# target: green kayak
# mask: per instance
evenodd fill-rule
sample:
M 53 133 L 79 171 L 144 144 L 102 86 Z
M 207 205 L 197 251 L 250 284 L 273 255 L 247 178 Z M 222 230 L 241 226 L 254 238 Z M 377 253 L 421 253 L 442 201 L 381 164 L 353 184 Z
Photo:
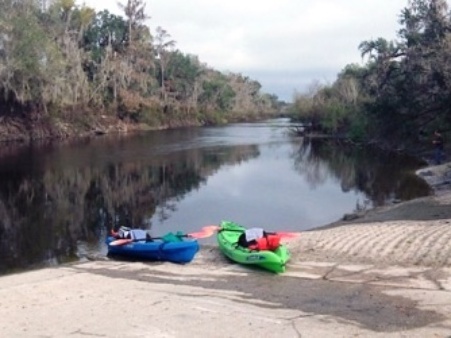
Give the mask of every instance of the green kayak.
M 253 250 L 238 244 L 239 238 L 246 230 L 246 228 L 236 223 L 228 221 L 222 221 L 217 234 L 217 240 L 219 247 L 223 254 L 232 260 L 240 264 L 258 266 L 276 273 L 281 273 L 285 271 L 286 264 L 290 257 L 289 249 L 284 244 L 280 244 L 275 250 Z

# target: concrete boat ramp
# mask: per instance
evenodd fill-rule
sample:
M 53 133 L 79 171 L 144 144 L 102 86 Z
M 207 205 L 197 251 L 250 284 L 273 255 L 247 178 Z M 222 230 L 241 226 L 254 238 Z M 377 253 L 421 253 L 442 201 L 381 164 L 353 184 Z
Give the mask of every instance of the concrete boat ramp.
M 167 263 L 149 263 L 125 262 L 110 260 L 92 261 L 0 277 L 0 336 L 5 337 L 228 337 L 398 337 L 451 337 L 451 268 L 406 267 L 392 266 L 381 269 L 372 265 L 349 265 L 330 262 L 293 262 L 282 276 L 233 264 L 221 258 L 209 259 L 201 252 L 194 262 L 184 266 Z

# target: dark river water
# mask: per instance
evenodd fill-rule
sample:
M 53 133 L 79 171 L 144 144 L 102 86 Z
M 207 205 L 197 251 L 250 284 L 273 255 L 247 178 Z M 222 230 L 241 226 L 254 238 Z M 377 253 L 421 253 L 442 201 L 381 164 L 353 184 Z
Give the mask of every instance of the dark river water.
M 337 220 L 345 214 L 356 210 L 414 198 L 429 194 L 429 187 L 413 173 L 422 165 L 417 159 L 365 149 L 357 149 L 324 140 L 310 140 L 290 135 L 288 120 L 281 119 L 258 123 L 149 132 L 126 136 L 107 136 L 65 144 L 54 144 L 27 146 L 3 145 L 0 151 L 0 275 L 28 269 L 84 259 L 88 256 L 102 256 L 106 255 L 105 236 L 111 227 L 125 225 L 146 228 L 153 237 L 177 230 L 188 232 L 198 231 L 205 225 L 218 224 L 222 220 L 231 220 L 250 227 L 262 227 L 269 230 L 300 231 L 316 228 Z M 201 241 L 208 244 L 216 243 L 213 237 Z

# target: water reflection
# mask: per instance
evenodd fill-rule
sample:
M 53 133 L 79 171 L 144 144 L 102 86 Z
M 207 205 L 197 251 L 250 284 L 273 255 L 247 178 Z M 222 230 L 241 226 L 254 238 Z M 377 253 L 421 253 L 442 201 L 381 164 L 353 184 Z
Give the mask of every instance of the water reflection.
M 425 196 L 431 193 L 430 187 L 420 178 L 414 174 L 415 170 L 422 166 L 424 162 L 409 156 L 401 155 L 370 148 L 360 148 L 338 143 L 332 140 L 314 139 L 304 139 L 298 152 L 293 155 L 296 169 L 300 174 L 305 176 L 310 185 L 314 187 L 322 184 L 327 177 L 333 176 L 338 180 L 343 191 L 347 192 L 352 190 L 363 192 L 366 198 L 362 205 L 357 205 L 357 209 L 364 207 L 373 207 L 382 206 L 395 201 L 408 200 L 421 196 Z
M 251 225 L 271 226 L 288 231 L 302 223 L 305 229 L 320 226 L 367 203 L 381 205 L 393 199 L 408 199 L 428 194 L 428 187 L 410 172 L 420 165 L 414 160 L 372 151 L 355 149 L 317 140 L 310 141 L 287 137 L 285 126 L 264 123 L 236 125 L 219 128 L 198 128 L 146 133 L 127 137 L 107 137 L 68 144 L 52 144 L 36 146 L 4 147 L 0 159 L 0 275 L 37 266 L 58 264 L 79 259 L 86 254 L 105 254 L 104 237 L 111 227 L 121 225 L 138 226 L 151 230 L 155 236 L 173 229 L 191 231 L 227 218 Z
M 101 246 L 107 230 L 119 225 L 136 226 L 146 226 L 146 222 L 155 214 L 157 205 L 159 216 L 163 221 L 175 209 L 177 200 L 182 199 L 186 193 L 199 188 L 220 166 L 226 163 L 238 163 L 252 157 L 259 156 L 257 146 L 237 146 L 232 148 L 210 149 L 190 149 L 164 155 L 142 156 L 148 149 L 135 144 L 130 147 L 139 155 L 131 158 L 126 150 L 126 159 L 114 158 L 113 153 L 117 155 L 121 145 L 110 152 L 103 151 L 98 153 L 89 146 L 83 150 L 79 146 L 52 150 L 51 155 L 48 147 L 36 149 L 26 149 L 16 159 L 7 156 L 2 159 L 0 187 L 0 252 L 2 259 L 0 263 L 0 273 L 33 266 L 57 264 L 78 259 L 79 242 L 97 243 Z M 103 149 L 110 149 L 110 142 L 117 142 L 111 139 L 100 143 Z M 107 159 L 102 161 L 100 157 Z

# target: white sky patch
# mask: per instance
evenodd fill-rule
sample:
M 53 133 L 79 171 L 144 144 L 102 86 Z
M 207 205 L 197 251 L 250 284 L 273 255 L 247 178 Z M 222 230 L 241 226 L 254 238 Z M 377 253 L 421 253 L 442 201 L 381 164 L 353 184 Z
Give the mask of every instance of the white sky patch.
M 188 1 L 176 0 L 147 0 L 146 5 L 147 14 L 152 18 L 147 23 L 153 33 L 158 25 L 163 27 L 177 43 L 175 47 L 184 53 L 197 55 L 201 61 L 218 70 L 234 72 L 249 76 L 263 84 L 263 90 L 278 95 L 281 99 L 290 100 L 294 89 L 301 90 L 305 88 L 305 84 L 317 80 L 323 81 L 325 75 L 330 82 L 348 63 L 362 63 L 358 46 L 362 41 L 382 37 L 391 40 L 396 38 L 400 27 L 398 21 L 402 9 L 407 6 L 407 0 L 382 1 L 378 0 L 240 0 L 192 0 Z M 79 5 L 84 2 L 97 10 L 107 9 L 113 13 L 123 15 L 115 1 L 105 0 L 78 0 Z M 280 80 L 276 76 L 292 72 L 293 75 L 305 74 L 279 87 Z M 259 73 L 266 74 L 265 81 L 259 77 Z M 272 78 L 278 82 L 270 82 L 268 74 L 272 74 Z

